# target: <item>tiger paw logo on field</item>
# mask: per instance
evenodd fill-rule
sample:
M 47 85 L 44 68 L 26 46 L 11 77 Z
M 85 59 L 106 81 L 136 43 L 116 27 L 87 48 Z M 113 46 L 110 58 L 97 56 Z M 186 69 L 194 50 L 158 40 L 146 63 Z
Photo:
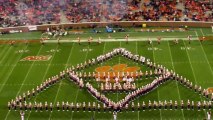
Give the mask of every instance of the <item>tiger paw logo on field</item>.
M 20 60 L 21 61 L 47 61 L 51 59 L 52 55 L 41 55 L 39 56 L 28 56 Z
M 126 76 L 130 77 L 130 76 L 134 78 L 136 77 L 136 72 L 140 70 L 140 67 L 136 66 L 130 66 L 129 68 L 127 64 L 116 64 L 118 65 L 110 66 L 102 66 L 95 69 L 96 72 L 95 76 L 96 78 L 100 78 L 102 82 L 103 81 L 104 82 L 106 77 L 110 78 L 110 79 L 113 83 L 113 79 L 116 77 L 120 79 L 118 80 L 122 80 L 123 75 L 124 76 Z

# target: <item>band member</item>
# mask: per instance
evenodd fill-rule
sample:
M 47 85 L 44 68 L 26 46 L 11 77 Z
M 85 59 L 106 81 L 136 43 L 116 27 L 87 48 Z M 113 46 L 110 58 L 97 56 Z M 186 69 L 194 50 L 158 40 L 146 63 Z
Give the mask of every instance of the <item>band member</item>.
M 117 112 L 114 111 L 113 114 L 113 119 L 116 120 L 117 120 Z
M 56 106 L 58 111 L 60 111 L 60 103 L 58 101 Z
M 172 110 L 173 106 L 172 100 L 171 99 L 169 105 L 170 103 L 170 110 Z
M 70 106 L 70 107 L 72 111 L 73 112 L 75 108 L 73 101 Z
M 137 105 L 138 108 L 138 112 L 140 109 L 140 103 L 138 101 L 138 107 Z
M 40 101 L 39 107 L 40 105 L 40 112 L 43 112 L 43 105 Z
M 160 44 L 161 40 L 161 37 L 158 37 L 157 39 L 157 43 Z
M 152 44 L 152 41 L 149 37 L 148 40 L 148 44 Z
M 80 108 L 80 104 L 78 103 L 76 103 L 76 108 L 78 112 Z
M 152 105 L 152 104 L 150 100 L 149 99 L 148 107 L 151 111 Z
M 174 41 L 174 44 L 178 44 L 179 43 L 177 37 Z
M 35 95 L 35 91 L 33 87 L 32 92 L 33 98 Z
M 98 40 L 98 44 L 101 44 L 101 38 L 99 36 Z
M 164 104 L 164 109 L 167 109 L 167 101 L 165 99 Z
M 84 101 L 83 103 L 83 109 L 84 113 L 86 109 L 86 105 Z
M 34 108 L 37 113 L 37 103 L 35 101 L 34 106 Z
M 203 105 L 203 109 L 206 109 L 206 101 L 204 99 L 203 103 L 202 107 Z
M 11 41 L 10 44 L 12 47 L 15 43 L 15 41 Z
M 176 102 L 175 100 L 175 106 L 174 104 L 176 111 L 178 107 L 178 105 L 177 100 Z
M 46 101 L 45 104 L 45 110 L 48 111 L 48 105 Z
M 8 102 L 8 109 L 11 110 L 11 104 L 12 103 Z
M 158 102 L 154 101 L 153 106 L 154 110 L 158 109 L 157 108 L 157 103 Z
M 78 42 L 79 46 L 81 44 L 81 40 L 80 37 L 77 37 Z
M 24 116 L 25 114 L 22 110 L 21 112 L 20 110 L 21 120 L 24 120 Z
M 91 36 L 90 36 L 88 40 L 88 44 L 90 45 L 93 39 Z
M 44 40 L 42 39 L 41 38 L 40 42 L 43 46 L 44 44 Z
M 128 112 L 129 106 L 127 103 L 125 106 L 125 111 Z
M 30 91 L 28 89 L 27 93 L 27 97 L 29 100 L 30 96 Z
M 182 99 L 181 102 L 181 109 L 184 109 L 184 103 Z
M 188 99 L 187 104 L 187 108 L 189 111 L 190 107 L 190 101 Z
M 27 111 L 28 107 L 27 103 L 26 102 L 25 100 L 24 107 L 25 111 Z
M 158 108 L 161 109 L 162 109 L 162 102 L 160 100 L 159 103 Z
M 98 108 L 97 109 L 99 113 L 100 111 L 100 104 L 98 104 Z
M 133 101 L 132 103 L 132 107 L 131 105 L 132 109 L 133 113 L 134 111 L 134 106 L 135 108 L 134 103 Z
M 88 103 L 88 110 L 90 113 L 91 109 L 91 105 L 89 101 Z
M 194 109 L 194 101 L 192 101 L 191 104 L 191 109 Z
M 198 100 L 197 107 L 198 111 L 200 111 L 201 106 L 201 102 L 199 101 Z
M 50 110 L 52 113 L 53 109 L 53 105 L 51 101 L 50 106 Z
M 33 103 L 29 102 L 28 108 L 31 112 L 32 108 L 32 104 Z
M 103 104 L 103 109 L 105 113 L 107 108 L 106 105 L 106 104 Z
M 129 35 L 128 34 L 125 36 L 126 42 L 127 45 L 128 43 Z
M 63 100 L 62 102 L 62 109 L 64 112 L 65 108 L 65 104 Z

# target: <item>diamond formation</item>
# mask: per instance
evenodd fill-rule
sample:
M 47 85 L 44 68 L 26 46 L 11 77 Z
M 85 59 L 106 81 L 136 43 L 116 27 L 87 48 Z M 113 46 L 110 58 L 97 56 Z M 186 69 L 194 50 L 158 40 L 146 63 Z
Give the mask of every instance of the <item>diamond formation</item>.
M 76 65 L 78 66 L 68 68 L 60 73 L 60 74 L 48 79 L 42 83 L 35 89 L 34 88 L 30 91 L 28 91 L 22 95 L 18 96 L 13 100 L 9 101 L 8 104 L 9 109 L 17 109 L 17 106 L 21 111 L 23 108 L 27 108 L 32 105 L 26 104 L 26 98 L 30 99 L 32 97 L 38 95 L 42 91 L 48 88 L 62 80 L 68 76 L 70 81 L 75 83 L 81 89 L 86 88 L 89 93 L 98 100 L 103 103 L 104 107 L 114 111 L 119 111 L 125 108 L 128 104 L 139 96 L 143 96 L 170 80 L 175 80 L 179 82 L 189 88 L 193 89 L 197 92 L 203 95 L 204 97 L 209 98 L 208 90 L 202 90 L 198 85 L 194 85 L 188 80 L 177 74 L 171 70 L 167 69 L 161 65 L 157 65 L 153 63 L 148 59 L 142 56 L 132 54 L 132 53 L 124 48 L 117 48 L 109 52 L 84 62 Z M 124 98 L 117 102 L 115 102 L 108 98 L 103 94 L 101 90 L 96 89 L 90 82 L 85 83 L 84 79 L 96 79 L 99 83 L 101 78 L 105 82 L 110 82 L 106 80 L 111 78 L 115 83 L 113 84 L 120 83 L 116 79 L 132 78 L 132 79 L 150 75 L 150 74 L 146 73 L 144 74 L 141 72 L 136 71 L 133 73 L 127 71 L 121 73 L 117 72 L 116 74 L 112 75 L 109 73 L 105 73 L 104 71 L 91 74 L 90 73 L 86 74 L 80 74 L 76 71 L 79 71 L 97 64 L 100 64 L 119 55 L 120 55 L 141 65 L 147 66 L 149 68 L 155 71 L 154 73 L 155 79 L 150 83 L 144 86 L 139 86 L 133 90 L 128 92 L 128 93 Z M 49 106 L 52 111 L 53 105 L 51 102 Z M 38 107 L 41 104 L 42 107 L 42 103 L 38 103 Z M 46 102 L 45 105 L 46 107 Z

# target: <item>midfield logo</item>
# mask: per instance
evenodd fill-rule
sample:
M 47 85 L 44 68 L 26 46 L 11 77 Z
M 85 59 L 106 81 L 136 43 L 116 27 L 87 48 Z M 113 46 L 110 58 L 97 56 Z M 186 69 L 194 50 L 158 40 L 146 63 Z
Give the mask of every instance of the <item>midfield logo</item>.
M 117 48 L 107 53 L 86 61 L 82 63 L 77 64 L 77 66 L 73 66 L 63 71 L 58 75 L 52 77 L 48 79 L 44 82 L 40 84 L 37 88 L 31 90 L 31 92 L 23 93 L 23 96 L 17 96 L 15 100 L 11 100 L 9 103 L 14 107 L 15 104 L 19 106 L 25 102 L 27 97 L 29 98 L 36 95 L 67 77 L 68 77 L 71 82 L 73 82 L 81 88 L 85 88 L 88 92 L 107 107 L 112 109 L 118 111 L 124 108 L 130 102 L 136 99 L 137 97 L 145 95 L 157 88 L 168 81 L 174 80 L 179 82 L 188 88 L 194 90 L 199 93 L 208 98 L 209 96 L 208 90 L 202 90 L 198 85 L 194 85 L 188 80 L 177 74 L 171 70 L 167 69 L 161 65 L 157 65 L 149 60 L 143 56 L 135 55 L 129 51 L 123 48 Z M 109 60 L 119 55 L 126 58 L 130 61 L 136 62 L 140 66 L 145 66 L 150 72 L 141 71 L 139 66 L 135 66 L 127 67 L 127 64 L 119 64 L 112 66 L 102 66 L 95 69 L 92 74 L 90 73 L 81 73 L 80 71 L 91 67 L 95 65 L 100 65 L 104 62 Z M 121 92 L 127 92 L 127 94 L 124 98 L 117 102 L 113 101 L 105 95 L 103 91 L 108 91 L 117 92 L 118 90 Z M 22 60 L 34 61 L 43 60 L 49 60 L 52 56 L 28 56 Z M 142 79 L 140 78 L 146 79 L 150 79 L 151 76 L 154 79 L 150 83 L 146 85 L 140 86 L 135 85 L 134 83 L 136 79 Z M 95 80 L 103 85 L 94 86 L 94 80 Z

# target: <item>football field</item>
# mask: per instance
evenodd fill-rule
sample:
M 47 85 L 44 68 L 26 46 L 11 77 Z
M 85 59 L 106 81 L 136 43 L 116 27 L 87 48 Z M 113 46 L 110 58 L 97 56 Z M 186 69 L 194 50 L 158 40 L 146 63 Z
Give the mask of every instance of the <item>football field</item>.
M 47 79 L 58 74 L 65 69 L 101 55 L 111 51 L 116 48 L 125 48 L 133 53 L 149 58 L 151 61 L 164 66 L 170 70 L 174 71 L 181 76 L 185 77 L 191 82 L 200 86 L 204 89 L 213 88 L 213 34 L 211 28 L 194 28 L 185 32 L 135 32 L 132 30 L 122 33 L 112 33 L 109 39 L 106 33 L 95 34 L 88 31 L 81 35 L 74 34 L 62 37 L 60 44 L 57 44 L 57 40 L 53 39 L 47 40 L 43 46 L 39 42 L 25 44 L 20 42 L 13 45 L 5 43 L 10 40 L 35 40 L 40 38 L 41 32 L 13 34 L 0 36 L 0 89 L 0 120 L 16 120 L 20 119 L 20 111 L 8 110 L 7 103 L 18 96 L 39 85 Z M 95 102 L 102 105 L 102 103 L 96 100 L 85 88 L 81 89 L 67 77 L 39 94 L 25 101 L 30 102 L 46 102 L 56 104 L 57 102 L 82 103 Z M 183 85 L 178 82 L 171 80 L 160 86 L 146 95 L 139 97 L 133 101 L 136 107 L 138 102 L 142 104 L 143 100 L 147 105 L 149 101 L 178 101 L 179 104 L 182 99 L 185 103 L 189 100 L 197 103 L 197 101 L 209 101 L 209 100 Z M 197 109 L 193 110 L 180 109 L 176 110 L 164 109 L 159 110 L 149 109 L 142 111 L 123 111 L 118 114 L 117 119 L 122 120 L 193 120 L 191 119 L 200 120 L 206 118 L 206 114 L 209 109 L 198 111 Z M 30 120 L 74 120 L 78 119 L 85 120 L 91 119 L 104 120 L 113 119 L 112 112 L 94 111 L 88 112 L 78 111 L 58 111 L 54 108 L 53 112 L 47 111 L 25 111 L 25 119 Z M 119 55 L 107 61 L 82 70 L 81 72 L 95 72 L 95 69 L 102 66 L 113 66 L 121 64 L 125 64 L 130 67 L 134 66 L 140 68 L 143 72 L 149 69 L 142 65 L 126 58 L 120 55 Z M 108 93 L 103 93 L 112 100 L 117 102 L 126 96 L 128 93 L 110 92 Z M 144 78 L 136 81 L 137 87 L 143 86 L 151 82 L 155 78 L 149 79 Z M 99 44 L 93 41 L 90 45 L 86 42 L 89 36 L 93 37 L 94 41 L 101 36 L 102 42 Z M 202 42 L 202 43 L 198 40 L 205 35 L 209 39 Z M 187 36 L 192 34 L 192 39 L 191 44 L 188 43 Z M 78 44 L 76 38 L 80 35 L 83 43 Z M 129 34 L 129 41 L 127 44 L 124 38 L 125 34 Z M 160 36 L 162 39 L 161 43 L 157 45 L 156 38 Z M 153 40 L 152 44 L 147 43 L 148 37 Z M 179 40 L 179 44 L 174 44 L 173 40 L 177 39 Z M 94 80 L 89 80 L 95 85 L 100 85 Z

